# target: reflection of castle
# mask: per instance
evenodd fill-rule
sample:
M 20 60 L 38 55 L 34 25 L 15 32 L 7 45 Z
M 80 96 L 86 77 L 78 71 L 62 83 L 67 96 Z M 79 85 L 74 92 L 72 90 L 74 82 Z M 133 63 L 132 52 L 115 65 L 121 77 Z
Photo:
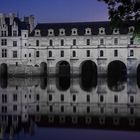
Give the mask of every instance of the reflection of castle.
M 135 129 L 140 122 L 140 89 L 136 85 L 135 79 L 128 79 L 128 83 L 124 82 L 116 86 L 108 87 L 109 84 L 107 84 L 106 79 L 98 79 L 97 84 L 90 87 L 90 91 L 84 88 L 82 84 L 80 79 L 76 78 L 70 79 L 70 83 L 68 87 L 66 83 L 63 83 L 60 84 L 59 79 L 52 78 L 48 79 L 36 78 L 32 79 L 30 78 L 26 79 L 17 79 L 7 79 L 7 82 L 5 82 L 5 78 L 1 83 L 2 87 L 0 89 L 0 128 L 0 135 L 2 138 L 7 131 L 11 136 L 19 131 L 23 128 L 27 130 L 31 133 L 33 133 L 34 124 L 33 122 L 39 126 L 48 125 L 50 124 L 68 126 L 68 125 L 76 127 L 76 124 L 82 125 L 84 127 L 108 127 L 108 123 L 110 124 L 109 126 L 118 128 L 122 126 L 124 129 L 125 125 L 127 130 L 129 128 Z M 7 88 L 2 83 L 7 83 L 8 83 Z
M 140 59 L 139 50 L 139 44 L 138 40 L 133 38 L 133 33 L 135 29 L 131 24 L 127 27 L 128 26 L 113 29 L 108 21 L 98 22 L 69 23 L 66 23 L 38 24 L 35 28 L 34 23 L 34 16 L 24 17 L 23 20 L 18 17 L 14 14 L 4 14 L 0 13 L 0 37 L 1 41 L 0 46 L 1 46 L 0 53 L 0 71 L 2 74 L 6 74 L 6 70 L 10 75 L 24 75 L 22 74 L 30 75 L 51 74 L 55 74 L 61 71 L 58 67 L 61 67 L 63 72 L 65 66 L 70 67 L 66 71 L 76 75 L 81 73 L 83 67 L 86 67 L 87 62 L 92 65 L 94 70 L 98 69 L 98 74 L 106 74 L 108 69 L 109 68 L 113 68 L 113 66 L 119 67 L 125 69 L 127 66 L 127 73 L 132 75 L 132 73 L 136 74 L 137 67 L 139 71 L 139 63 Z

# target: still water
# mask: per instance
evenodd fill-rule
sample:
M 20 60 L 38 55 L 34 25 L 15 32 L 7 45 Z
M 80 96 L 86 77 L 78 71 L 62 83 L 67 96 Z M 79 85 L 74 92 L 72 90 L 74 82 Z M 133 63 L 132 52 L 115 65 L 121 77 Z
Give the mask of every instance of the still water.
M 58 139 L 65 140 L 75 140 L 79 139 L 84 140 L 100 140 L 104 139 L 113 140 L 123 139 L 127 140 L 133 140 L 131 139 L 139 140 L 140 138 L 140 80 L 136 78 L 132 77 L 124 77 L 120 78 L 116 77 L 114 78 L 98 77 L 76 77 L 63 76 L 59 77 L 50 77 L 42 78 L 44 77 L 32 78 L 1 78 L 0 81 L 0 139 L 7 140 L 5 139 L 37 140 L 41 139 L 43 140 L 47 139 L 52 140 Z

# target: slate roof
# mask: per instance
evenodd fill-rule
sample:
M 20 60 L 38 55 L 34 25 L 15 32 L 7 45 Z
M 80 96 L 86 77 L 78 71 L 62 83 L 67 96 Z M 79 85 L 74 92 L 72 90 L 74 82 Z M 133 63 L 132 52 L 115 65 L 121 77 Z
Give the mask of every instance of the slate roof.
M 87 28 L 91 28 L 92 34 L 93 35 L 98 35 L 99 33 L 99 28 L 103 27 L 104 29 L 105 27 L 105 34 L 110 35 L 113 33 L 113 30 L 110 22 L 108 21 L 102 21 L 100 22 L 83 22 L 67 23 L 41 23 L 37 24 L 37 25 L 30 35 L 30 36 L 34 36 L 35 34 L 35 30 L 38 29 L 40 30 L 41 36 L 47 36 L 48 34 L 48 29 L 53 29 L 54 31 L 54 35 L 57 36 L 59 35 L 59 29 L 65 29 L 65 34 L 66 36 L 70 36 L 71 34 L 71 29 L 75 28 L 78 29 L 78 35 L 81 36 L 79 35 L 84 35 L 85 33 L 85 29 Z M 126 27 L 121 27 L 120 30 L 120 34 L 127 34 L 128 32 L 128 28 Z
M 14 20 L 18 26 L 18 30 L 19 34 L 18 33 L 19 37 L 21 34 L 21 30 L 29 30 L 30 28 L 29 29 L 30 25 L 27 23 L 22 21 L 17 17 L 15 17 Z M 12 36 L 12 26 L 10 24 L 10 19 L 11 18 L 7 17 L 5 19 L 6 24 L 8 27 L 8 36 Z

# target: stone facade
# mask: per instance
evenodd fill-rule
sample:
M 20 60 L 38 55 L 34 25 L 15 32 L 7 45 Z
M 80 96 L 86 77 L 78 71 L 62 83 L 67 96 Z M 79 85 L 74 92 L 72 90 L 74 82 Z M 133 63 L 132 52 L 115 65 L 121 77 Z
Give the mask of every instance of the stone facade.
M 46 24 L 48 23 L 38 24 L 34 28 L 34 18 L 32 15 L 24 18 L 24 20 L 21 19 L 14 14 L 0 14 L 0 64 L 6 64 L 8 73 L 10 75 L 40 75 L 42 71 L 46 74 L 55 75 L 59 66 L 60 62 L 66 61 L 70 66 L 70 73 L 78 76 L 81 72 L 81 68 L 83 63 L 90 60 L 96 65 L 98 70 L 98 74 L 106 74 L 108 66 L 111 62 L 118 61 L 122 62 L 127 68 L 127 74 L 136 74 L 136 72 L 140 62 L 140 45 L 138 40 L 133 39 L 133 35 L 134 29 L 133 24 L 128 27 L 122 27 L 119 29 L 112 29 L 109 22 L 96 22 L 74 23 L 54 23 Z

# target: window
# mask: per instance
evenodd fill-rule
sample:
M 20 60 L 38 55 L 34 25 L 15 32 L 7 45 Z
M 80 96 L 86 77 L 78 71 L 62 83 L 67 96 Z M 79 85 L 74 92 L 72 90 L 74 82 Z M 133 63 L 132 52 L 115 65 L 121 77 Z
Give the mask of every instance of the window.
M 53 46 L 53 41 L 51 40 L 49 40 L 49 46 Z
M 76 44 L 76 39 L 73 39 L 73 46 L 77 45 Z
M 64 57 L 64 51 L 61 51 L 61 57 Z
M 17 94 L 13 94 L 13 101 L 17 101 Z
M 16 62 L 16 66 L 18 66 L 18 62 Z
M 73 51 L 73 57 L 76 57 L 76 51 Z
M 103 50 L 100 50 L 100 57 L 103 57 L 104 55 L 104 54 Z
M 17 58 L 17 51 L 13 51 L 13 58 Z
M 64 96 L 65 95 L 61 94 L 61 99 L 62 103 L 64 100 Z
M 61 106 L 61 112 L 64 112 L 64 106 Z
M 105 34 L 105 30 L 102 26 L 100 29 L 99 27 L 99 34 Z
M 1 31 L 1 36 L 3 37 L 7 36 L 6 31 Z
M 118 45 L 118 38 L 114 38 L 114 45 Z
M 17 41 L 13 41 L 13 46 L 17 46 Z
M 50 112 L 53 112 L 53 106 L 50 106 L 49 109 Z
M 87 50 L 87 57 L 90 57 L 90 50 Z
M 17 31 L 14 30 L 13 32 L 13 36 L 17 36 Z
M 2 94 L 2 103 L 7 103 L 7 95 L 6 94 Z
M 76 95 L 73 95 L 73 100 L 75 103 L 76 99 Z
M 102 94 L 100 97 L 100 102 L 103 102 L 104 100 L 104 96 Z
M 2 49 L 2 57 L 7 57 L 7 49 Z
M 65 29 L 59 29 L 59 35 L 65 35 Z
M 132 38 L 134 37 L 130 38 L 130 44 L 133 45 L 134 43 L 134 38 Z
M 36 51 L 36 57 L 39 57 L 39 51 Z
M 52 101 L 52 96 L 53 95 L 49 94 L 49 101 Z
M 64 40 L 62 38 L 61 42 L 61 46 L 64 46 Z
M 85 31 L 86 36 L 87 35 L 91 35 L 91 29 L 90 28 L 86 28 Z
M 17 105 L 13 105 L 13 111 L 17 111 Z
M 75 28 L 73 29 L 72 30 L 72 35 L 77 35 L 77 29 Z
M 134 56 L 134 50 L 130 50 L 130 56 Z
M 39 46 L 39 40 L 36 40 L 36 46 Z
M 87 113 L 90 113 L 90 108 L 91 107 L 87 106 Z
M 1 111 L 2 109 L 2 113 L 6 113 L 7 111 L 7 106 L 2 106 Z
M 39 105 L 36 105 L 36 111 L 39 112 L 40 108 L 39 109 Z
M 118 101 L 118 96 L 116 94 L 114 97 L 114 102 L 117 103 Z
M 29 53 L 29 57 L 31 57 L 31 53 Z
M 48 31 L 48 35 L 51 36 L 55 35 L 54 34 L 54 30 L 53 29 L 49 29 Z
M 52 57 L 52 51 L 49 51 L 49 57 Z
M 39 101 L 40 99 L 40 97 L 38 93 L 36 96 L 36 100 Z
M 87 95 L 87 102 L 90 102 L 90 95 Z
M 114 57 L 117 57 L 118 55 L 118 50 L 114 50 Z
M 104 39 L 102 37 L 100 40 L 100 45 L 104 45 Z
M 134 96 L 130 96 L 130 103 L 134 103 Z
M 76 106 L 73 106 L 73 112 L 76 113 Z
M 14 30 L 13 32 L 13 36 L 17 36 L 17 31 Z
M 86 45 L 90 45 L 90 39 L 87 39 L 86 41 Z
M 4 46 L 8 45 L 7 44 L 7 39 L 2 39 L 1 41 L 1 45 Z

